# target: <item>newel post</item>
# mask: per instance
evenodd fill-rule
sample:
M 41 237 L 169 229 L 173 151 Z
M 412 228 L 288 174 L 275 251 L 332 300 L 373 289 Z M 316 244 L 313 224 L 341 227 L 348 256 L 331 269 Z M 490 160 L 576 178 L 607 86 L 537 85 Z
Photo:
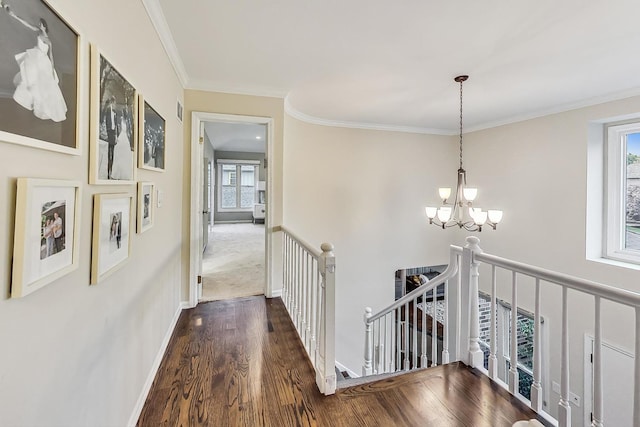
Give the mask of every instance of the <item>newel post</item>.
M 322 292 L 320 326 L 320 331 L 318 339 L 318 363 L 316 367 L 316 382 L 321 392 L 326 395 L 334 394 L 336 389 L 335 358 L 335 256 L 333 252 L 334 246 L 328 243 L 323 243 L 321 246 L 322 253 L 319 261 L 319 267 L 322 278 Z
M 475 260 L 474 254 L 480 254 L 482 251 L 479 245 L 479 239 L 474 236 L 466 237 L 466 244 L 463 250 L 462 287 L 468 289 L 468 311 L 469 315 L 468 328 L 468 357 L 467 362 L 470 367 L 483 367 L 484 355 L 479 345 L 479 323 L 478 290 L 479 262 Z
M 371 323 L 368 322 L 372 315 L 372 310 L 370 307 L 366 307 L 364 316 L 365 328 L 365 334 L 364 357 L 364 363 L 362 371 L 363 376 L 367 376 L 372 374 L 372 353 L 373 355 L 372 336 Z

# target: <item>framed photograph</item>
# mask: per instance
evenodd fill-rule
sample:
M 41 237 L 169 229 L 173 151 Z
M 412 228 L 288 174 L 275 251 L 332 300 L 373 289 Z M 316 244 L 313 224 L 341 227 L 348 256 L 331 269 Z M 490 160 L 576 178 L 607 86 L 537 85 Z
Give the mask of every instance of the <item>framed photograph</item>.
M 80 182 L 70 181 L 24 178 L 18 178 L 17 185 L 13 262 L 11 293 L 12 298 L 22 297 L 35 291 L 76 269 L 78 265 L 78 235 L 80 200 Z
M 138 101 L 140 109 L 140 129 L 138 153 L 138 164 L 139 168 L 163 172 L 165 168 L 165 121 L 143 98 L 141 94 Z
M 182 104 L 178 99 L 177 104 L 177 112 L 176 110 L 178 120 L 182 123 L 183 121 L 183 106 Z
M 135 180 L 137 140 L 138 97 L 135 89 L 109 61 L 101 54 L 96 46 L 91 45 L 91 90 L 90 123 L 90 171 L 89 180 L 91 184 L 134 184 Z
M 137 232 L 140 234 L 152 227 L 154 222 L 155 184 L 150 182 L 138 182 L 138 189 L 137 212 Z
M 78 117 L 80 94 L 80 38 L 78 33 L 43 0 L 0 0 L 0 141 L 19 144 L 76 155 L 81 155 L 78 144 Z
M 115 194 L 94 194 L 93 234 L 90 284 L 96 284 L 103 280 L 123 265 L 130 255 L 132 207 L 133 195 L 126 193 L 119 193 Z

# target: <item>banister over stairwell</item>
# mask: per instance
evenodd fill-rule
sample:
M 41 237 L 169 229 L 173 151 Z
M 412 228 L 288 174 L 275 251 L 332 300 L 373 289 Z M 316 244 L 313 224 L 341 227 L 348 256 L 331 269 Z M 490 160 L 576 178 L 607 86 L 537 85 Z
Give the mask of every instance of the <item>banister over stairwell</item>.
M 283 226 L 276 226 L 273 231 L 283 233 L 282 255 L 283 265 L 283 284 L 282 299 L 316 373 L 316 382 L 320 391 L 325 395 L 334 394 L 336 387 L 335 360 L 335 270 L 336 264 L 333 245 L 326 243 L 321 244 L 321 250 L 317 250 Z
M 439 356 L 442 363 L 449 363 L 450 343 L 454 361 L 462 361 L 486 374 L 522 400 L 527 400 L 519 392 L 518 339 L 518 295 L 525 284 L 517 278 L 524 276 L 535 280 L 535 306 L 533 336 L 533 370 L 529 406 L 552 424 L 567 427 L 571 426 L 569 358 L 569 330 L 568 289 L 594 296 L 593 402 L 591 427 L 605 426 L 603 418 L 602 337 L 601 299 L 635 308 L 635 344 L 633 414 L 628 414 L 632 426 L 640 427 L 640 294 L 540 268 L 484 253 L 479 246 L 479 238 L 468 237 L 464 249 L 451 245 L 449 266 L 444 272 L 375 314 L 367 306 L 364 317 L 365 329 L 363 375 L 367 375 L 430 367 L 428 357 L 434 366 Z M 558 403 L 557 420 L 543 410 L 543 391 L 552 380 L 542 381 L 542 373 L 546 369 L 541 350 L 541 287 L 557 286 L 562 289 L 561 340 L 554 348 L 560 348 L 560 399 Z M 498 372 L 497 325 L 497 269 L 511 273 L 511 313 L 510 326 L 507 330 L 510 336 L 509 372 L 501 378 Z M 484 368 L 484 354 L 480 346 L 478 297 L 479 267 L 482 262 L 491 267 L 491 315 L 489 321 L 489 347 L 488 370 Z M 426 343 L 430 333 L 432 345 L 430 355 Z M 418 344 L 421 340 L 421 358 L 417 357 Z M 440 305 L 444 314 L 438 312 L 436 305 Z M 440 287 L 444 288 L 444 294 L 437 294 Z M 442 350 L 441 355 L 437 353 L 438 344 Z M 427 306 L 430 297 L 431 309 Z

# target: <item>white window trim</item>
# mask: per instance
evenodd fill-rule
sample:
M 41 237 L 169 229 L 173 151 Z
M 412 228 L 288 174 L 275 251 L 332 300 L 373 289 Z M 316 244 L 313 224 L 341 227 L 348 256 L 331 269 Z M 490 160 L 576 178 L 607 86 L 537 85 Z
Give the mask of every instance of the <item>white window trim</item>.
M 605 211 L 603 228 L 605 237 L 605 244 L 604 257 L 620 261 L 640 264 L 640 251 L 625 248 L 626 218 L 626 182 L 625 178 L 626 156 L 626 145 L 623 138 L 626 134 L 640 132 L 640 121 L 631 123 L 619 124 L 611 124 L 606 127 L 605 188 Z
M 253 196 L 255 201 L 257 198 L 257 183 L 259 180 L 259 172 L 258 168 L 261 162 L 258 160 L 249 160 L 227 159 L 217 159 L 216 162 L 218 166 L 216 172 L 218 185 L 216 187 L 217 207 L 217 211 L 226 213 L 241 212 L 253 212 L 254 207 L 253 206 L 245 208 L 226 208 L 222 207 L 222 169 L 219 165 L 223 164 L 248 165 L 256 166 L 256 170 L 254 174 L 254 187 L 256 195 Z M 241 174 L 236 177 L 236 183 L 241 185 Z

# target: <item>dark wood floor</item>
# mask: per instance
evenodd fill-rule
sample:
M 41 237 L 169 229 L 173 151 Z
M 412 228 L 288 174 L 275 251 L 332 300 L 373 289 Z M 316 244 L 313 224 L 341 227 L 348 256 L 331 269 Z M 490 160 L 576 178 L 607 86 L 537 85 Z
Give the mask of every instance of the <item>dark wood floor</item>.
M 535 418 L 535 414 L 486 377 L 462 364 L 457 363 L 399 376 L 342 390 L 335 395 L 326 397 L 319 393 L 315 384 L 315 376 L 280 299 L 266 299 L 261 296 L 199 304 L 196 308 L 184 311 L 179 320 L 138 422 L 138 426 L 270 426 L 277 427 L 300 426 L 378 426 L 491 427 L 510 426 L 517 420 Z

